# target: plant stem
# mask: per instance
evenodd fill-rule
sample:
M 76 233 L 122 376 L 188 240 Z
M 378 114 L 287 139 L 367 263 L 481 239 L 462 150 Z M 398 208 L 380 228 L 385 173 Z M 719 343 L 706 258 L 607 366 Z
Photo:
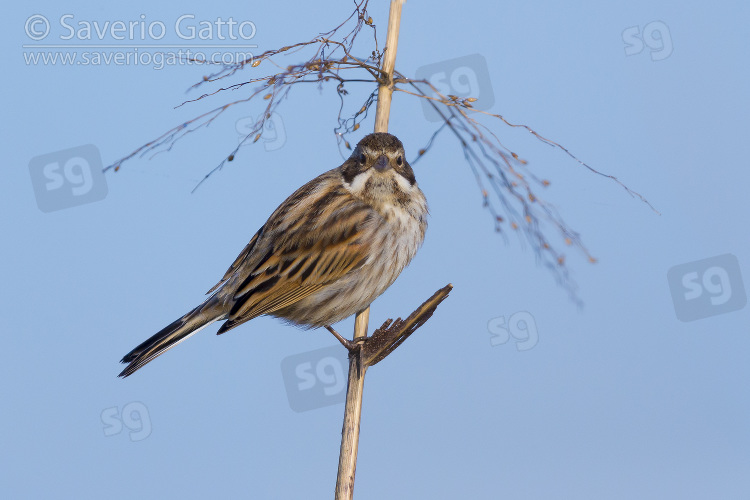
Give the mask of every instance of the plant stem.
M 352 500 L 357 458 L 364 380 L 366 367 L 361 358 L 361 351 L 353 351 L 349 357 L 350 363 L 349 367 L 347 393 L 337 480 L 335 495 L 335 500 Z M 395 63 L 402 5 L 406 0 L 391 0 L 387 36 L 382 70 L 384 74 L 379 88 L 374 132 L 387 132 L 392 92 L 392 80 Z M 369 307 L 358 313 L 355 319 L 354 340 L 368 336 Z

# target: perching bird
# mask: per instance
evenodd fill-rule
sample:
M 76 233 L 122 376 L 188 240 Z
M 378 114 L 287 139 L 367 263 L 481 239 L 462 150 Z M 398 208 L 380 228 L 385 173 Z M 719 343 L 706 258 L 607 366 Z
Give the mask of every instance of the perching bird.
M 415 255 L 424 238 L 428 212 L 426 200 L 405 157 L 403 146 L 399 139 L 387 133 L 374 133 L 363 138 L 350 156 L 342 165 L 319 176 L 301 187 L 281 204 L 253 237 L 203 303 L 166 327 L 125 355 L 121 361 L 129 364 L 119 375 L 127 377 L 164 352 L 216 321 L 225 321 L 216 333 L 220 334 L 260 315 L 270 315 L 307 328 L 327 327 L 364 309 L 390 286 Z

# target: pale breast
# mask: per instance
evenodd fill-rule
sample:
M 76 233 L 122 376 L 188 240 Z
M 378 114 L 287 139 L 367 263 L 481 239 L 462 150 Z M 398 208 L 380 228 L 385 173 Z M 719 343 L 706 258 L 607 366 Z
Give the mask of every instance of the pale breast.
M 404 216 L 394 217 L 387 221 L 381 220 L 377 225 L 372 227 L 368 236 L 372 242 L 370 246 L 370 256 L 364 264 L 328 286 L 283 309 L 276 311 L 273 315 L 301 325 L 316 327 L 333 324 L 346 318 L 364 309 L 390 286 L 414 257 L 424 238 L 426 223 L 423 216 L 417 219 L 404 213 Z

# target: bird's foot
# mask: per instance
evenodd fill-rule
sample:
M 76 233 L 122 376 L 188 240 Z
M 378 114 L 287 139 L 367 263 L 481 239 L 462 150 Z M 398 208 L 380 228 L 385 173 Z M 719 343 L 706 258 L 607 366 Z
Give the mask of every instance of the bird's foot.
M 345 338 L 341 335 L 334 329 L 331 326 L 325 325 L 326 329 L 333 334 L 340 343 L 351 352 L 359 349 L 360 347 L 366 339 L 366 337 L 357 338 L 352 341 Z

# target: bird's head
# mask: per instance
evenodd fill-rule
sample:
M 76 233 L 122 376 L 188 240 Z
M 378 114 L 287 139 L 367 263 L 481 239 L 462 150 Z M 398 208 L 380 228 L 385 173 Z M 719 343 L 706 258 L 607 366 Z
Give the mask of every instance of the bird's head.
M 342 166 L 342 174 L 345 187 L 354 195 L 364 201 L 376 206 L 383 204 L 392 205 L 403 205 L 416 195 L 421 193 L 417 185 L 413 170 L 406 160 L 403 145 L 399 139 L 393 135 L 386 133 L 373 133 L 364 137 L 357 145 L 349 159 Z

